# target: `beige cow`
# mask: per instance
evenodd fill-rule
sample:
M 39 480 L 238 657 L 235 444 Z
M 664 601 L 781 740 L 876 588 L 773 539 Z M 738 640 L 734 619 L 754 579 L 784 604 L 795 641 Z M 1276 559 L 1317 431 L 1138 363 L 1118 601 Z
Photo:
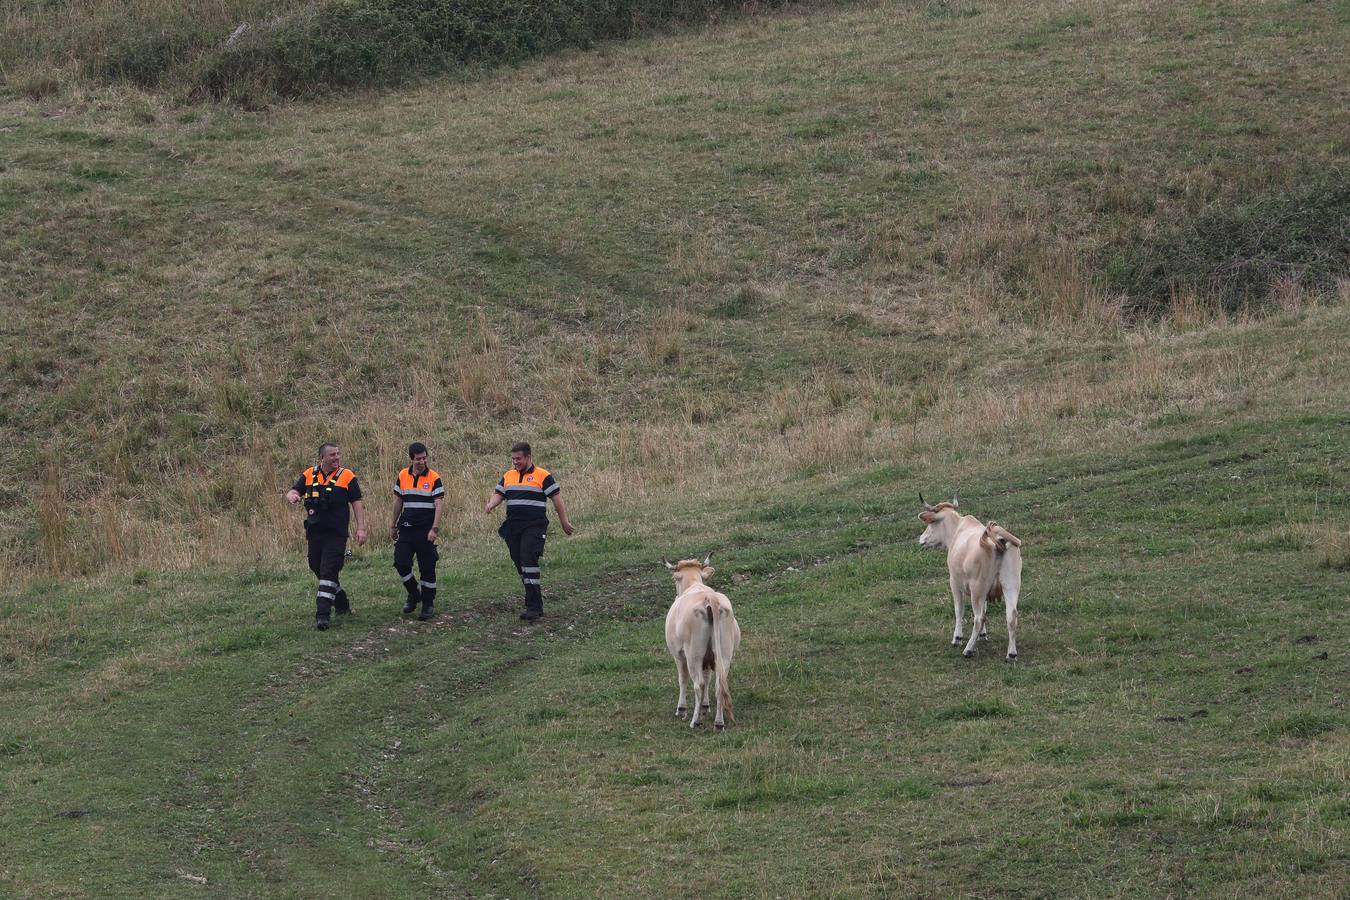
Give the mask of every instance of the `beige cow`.
M 957 512 L 958 498 L 930 506 L 919 495 L 924 507 L 918 518 L 927 526 L 919 538 L 919 544 L 925 548 L 945 547 L 948 553 L 949 582 L 954 604 L 955 624 L 952 646 L 959 646 L 963 638 L 963 596 L 969 597 L 973 616 L 972 632 L 962 654 L 967 657 L 974 656 L 977 639 L 987 637 L 986 613 L 988 600 L 1004 598 L 1008 635 L 1007 660 L 1015 660 L 1017 656 L 1016 635 L 1022 564 L 1021 541 L 994 521 L 984 525 L 974 517 Z
M 676 662 L 679 691 L 676 715 L 682 718 L 686 710 L 686 681 L 693 685 L 694 704 L 689 727 L 699 727 L 702 713 L 709 709 L 708 688 L 715 672 L 717 687 L 717 703 L 715 726 L 719 731 L 733 718 L 732 701 L 728 681 L 729 670 L 734 653 L 740 643 L 741 633 L 728 598 L 704 584 L 712 574 L 711 553 L 704 560 L 686 559 L 674 564 L 665 561 L 676 583 L 677 595 L 667 614 L 665 632 L 667 649 Z

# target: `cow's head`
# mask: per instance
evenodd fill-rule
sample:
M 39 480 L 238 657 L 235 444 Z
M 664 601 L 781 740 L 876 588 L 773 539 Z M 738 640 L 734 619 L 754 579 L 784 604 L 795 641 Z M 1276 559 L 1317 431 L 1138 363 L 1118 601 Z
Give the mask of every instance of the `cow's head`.
M 677 594 L 682 593 L 695 584 L 705 583 L 710 578 L 715 570 L 710 566 L 711 552 L 701 562 L 696 559 L 685 559 L 673 564 L 667 561 L 662 560 L 666 567 L 671 570 L 672 575 L 677 585 Z
M 954 494 L 951 501 L 945 501 L 935 505 L 928 505 L 920 493 L 919 498 L 924 508 L 917 517 L 927 526 L 917 541 L 922 548 L 929 549 L 949 546 L 957 522 L 960 518 L 958 507 L 958 495 Z

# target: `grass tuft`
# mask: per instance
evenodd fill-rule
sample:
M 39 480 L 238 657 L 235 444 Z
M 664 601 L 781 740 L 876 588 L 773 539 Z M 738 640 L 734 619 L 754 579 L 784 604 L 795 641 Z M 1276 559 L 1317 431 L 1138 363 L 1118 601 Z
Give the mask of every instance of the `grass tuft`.
M 1329 527 L 1318 529 L 1313 539 L 1313 543 L 1320 565 L 1333 570 L 1343 572 L 1350 571 L 1350 530 Z
M 931 718 L 936 721 L 954 721 L 975 720 L 989 718 L 1008 717 L 1014 715 L 1015 711 L 1001 701 L 996 699 L 967 701 L 932 713 Z
M 61 94 L 64 89 L 62 73 L 51 66 L 43 64 L 22 66 L 3 74 L 3 83 L 7 89 L 16 95 L 36 101 L 44 100 Z
M 1288 737 L 1305 739 L 1315 737 L 1342 727 L 1343 722 L 1339 717 L 1328 714 L 1307 712 L 1295 714 L 1273 721 L 1260 730 L 1265 737 Z

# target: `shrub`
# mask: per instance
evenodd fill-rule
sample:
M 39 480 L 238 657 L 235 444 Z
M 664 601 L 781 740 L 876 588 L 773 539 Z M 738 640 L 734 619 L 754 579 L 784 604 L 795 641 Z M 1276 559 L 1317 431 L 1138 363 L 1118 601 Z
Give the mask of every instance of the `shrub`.
M 627 37 L 666 26 L 697 21 L 750 5 L 741 0 L 336 0 L 246 31 L 240 39 L 207 52 L 197 66 L 194 80 L 199 93 L 223 99 L 262 87 L 278 96 L 296 96 L 329 89 L 395 83 L 415 74 L 468 65 L 510 63 L 564 47 L 586 47 L 599 40 Z M 790 0 L 765 0 L 757 6 L 782 6 Z
M 1129 313 L 1157 318 L 1167 312 L 1173 297 L 1196 294 L 1214 299 L 1230 314 L 1269 304 L 1279 285 L 1296 282 L 1309 289 L 1334 290 L 1338 279 L 1350 277 L 1350 181 L 1339 171 L 1296 173 L 1280 186 L 1193 210 L 1185 208 L 1163 215 L 1151 233 L 1139 231 L 1123 240 L 1106 258 L 1105 274 L 1109 287 L 1130 296 Z
M 24 68 L 5 74 L 4 83 L 14 94 L 34 100 L 41 100 L 60 93 L 63 88 L 59 72 L 44 65 Z

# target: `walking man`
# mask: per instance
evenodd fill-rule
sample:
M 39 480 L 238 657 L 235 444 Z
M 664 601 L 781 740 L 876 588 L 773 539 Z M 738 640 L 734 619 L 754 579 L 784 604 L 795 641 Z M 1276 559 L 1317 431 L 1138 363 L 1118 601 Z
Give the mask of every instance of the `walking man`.
M 427 447 L 422 442 L 413 442 L 408 449 L 410 465 L 399 473 L 394 489 L 395 497 L 389 537 L 395 541 L 394 565 L 407 591 L 407 598 L 402 611 L 409 615 L 421 603 L 420 621 L 433 619 L 436 584 L 437 540 L 445 490 L 438 472 L 428 467 Z M 417 558 L 420 583 L 412 575 L 413 556 Z
M 304 471 L 286 496 L 292 506 L 303 502 L 306 514 L 305 523 L 309 566 L 318 579 L 315 628 L 326 631 L 330 624 L 330 610 L 342 616 L 351 612 L 350 600 L 339 584 L 339 575 L 345 559 L 346 544 L 349 536 L 350 510 L 355 512 L 357 544 L 363 545 L 367 538 L 365 515 L 360 486 L 353 471 L 342 466 L 339 446 L 325 442 L 319 449 L 319 464 Z
M 520 618 L 529 622 L 540 618 L 543 613 L 540 579 L 540 559 L 543 554 L 548 526 L 547 509 L 548 498 L 552 500 L 564 534 L 571 535 L 574 529 L 568 517 L 558 484 L 549 472 L 533 464 L 530 443 L 521 441 L 511 447 L 511 468 L 504 473 L 485 507 L 486 514 L 505 502 L 507 509 L 505 520 L 498 532 L 507 544 L 512 560 L 521 576 L 525 597 L 525 608 Z

